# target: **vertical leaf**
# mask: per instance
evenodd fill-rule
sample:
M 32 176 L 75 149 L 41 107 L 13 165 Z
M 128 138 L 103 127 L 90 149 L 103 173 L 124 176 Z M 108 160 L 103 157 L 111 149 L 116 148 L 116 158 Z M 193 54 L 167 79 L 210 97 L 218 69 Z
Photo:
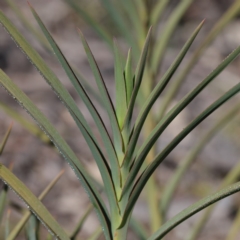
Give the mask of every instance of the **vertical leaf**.
M 115 62 L 114 66 L 115 76 L 115 85 L 116 91 L 115 89 L 116 100 L 116 104 L 115 108 L 116 110 L 116 114 L 118 122 L 120 129 L 122 129 L 125 117 L 127 110 L 127 101 L 126 84 L 125 82 L 123 69 L 122 58 L 121 54 L 119 50 L 119 47 L 115 39 L 114 44 L 114 54 Z

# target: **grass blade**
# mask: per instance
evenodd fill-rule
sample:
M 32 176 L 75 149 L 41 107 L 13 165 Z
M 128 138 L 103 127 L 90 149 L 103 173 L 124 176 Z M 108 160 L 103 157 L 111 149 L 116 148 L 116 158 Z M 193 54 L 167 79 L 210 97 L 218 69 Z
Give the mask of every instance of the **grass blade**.
M 4 214 L 4 213 L 6 205 L 7 194 L 9 189 L 7 185 L 4 184 L 3 188 L 0 194 L 0 225 Z
M 21 219 L 15 226 L 11 231 L 7 239 L 5 240 L 12 240 L 16 239 L 16 238 L 22 229 L 25 225 L 31 215 L 31 212 L 27 211 L 29 212 L 25 212 Z M 61 171 L 50 183 L 38 197 L 38 198 L 41 202 L 50 191 L 63 174 L 64 172 L 65 171 Z
M 195 224 L 188 235 L 187 234 L 186 240 L 195 240 L 207 222 L 213 210 L 216 205 L 212 205 L 214 206 L 211 206 L 205 210 L 196 225 Z M 240 174 L 240 163 L 237 163 L 233 168 L 227 175 L 222 182 L 220 188 L 227 187 L 228 185 L 232 184 L 237 181 L 238 181 Z
M 223 104 L 235 95 L 240 91 L 240 83 L 232 88 L 226 93 L 218 99 L 200 114 L 185 128 L 164 148 L 161 153 L 159 153 L 148 167 L 147 167 L 139 178 L 132 192 L 127 206 L 124 214 L 123 221 L 121 225 L 125 223 L 129 216 L 142 190 L 146 184 L 148 180 L 156 169 L 161 163 L 178 144 L 197 126 L 213 112 L 217 109 Z M 139 170 L 139 164 L 135 164 L 132 169 L 126 182 L 125 186 L 123 190 L 123 196 L 125 193 L 128 189 L 128 185 L 133 182 L 129 180 L 135 178 Z
M 30 190 L 10 171 L 5 167 L 1 164 L 0 165 L 0 178 L 4 180 L 17 194 L 30 208 L 31 211 L 44 223 L 48 230 L 52 232 L 54 235 L 63 240 L 69 240 L 69 238 L 63 229 L 59 225 L 56 221 L 44 206 Z
M 160 210 L 163 214 L 163 216 L 165 216 L 172 199 L 173 195 L 177 188 L 181 180 L 190 166 L 196 158 L 196 157 L 206 145 L 215 135 L 216 134 L 238 114 L 240 110 L 240 104 L 238 104 L 234 107 L 226 114 L 217 121 L 210 130 L 205 133 L 202 137 L 200 135 L 198 143 L 194 145 L 194 146 L 189 152 L 182 162 L 180 164 L 173 176 L 167 184 L 162 194 L 161 195 Z
M 30 240 L 36 240 L 40 239 L 38 237 L 39 225 L 40 227 L 39 222 L 35 215 L 32 214 L 29 219 L 28 223 L 26 227 L 26 231 L 27 239 Z
M 11 123 L 8 129 L 3 138 L 2 142 L 0 144 L 0 154 L 1 156 L 4 149 L 10 134 L 12 129 L 13 123 Z
M 166 116 L 166 117 L 161 120 L 156 126 L 150 134 L 149 136 L 144 142 L 137 154 L 137 158 L 136 162 L 139 162 L 135 165 L 139 164 L 138 169 L 140 169 L 140 167 L 145 157 L 151 148 L 155 143 L 159 137 L 163 132 L 166 128 L 175 118 L 193 99 L 212 81 L 240 54 L 240 47 L 239 47 L 234 51 L 211 73 L 197 86 L 184 97 L 179 102 Z
M 173 63 L 169 68 L 162 78 L 158 83 L 149 96 L 145 102 L 137 118 L 133 129 L 132 130 L 133 134 L 130 141 L 128 148 L 128 152 L 126 158 L 124 159 L 128 159 L 127 162 L 131 163 L 130 158 L 131 159 L 133 154 L 140 134 L 143 126 L 148 115 L 153 105 L 165 88 L 180 64 L 184 58 L 194 40 L 201 28 L 204 22 L 202 22 L 196 29 L 193 33 L 192 35 L 189 39 L 185 44 Z M 129 154 L 132 153 L 131 155 Z
M 119 47 L 115 39 L 114 44 L 114 53 L 115 63 L 114 67 L 115 75 L 115 85 L 116 91 L 115 89 L 116 101 L 115 107 L 116 111 L 116 114 L 118 122 L 120 129 L 122 129 L 127 110 L 127 101 L 126 84 L 125 82 L 123 69 L 122 58 L 121 54 L 119 50 Z
M 127 105 L 128 107 L 132 94 L 132 93 L 134 86 L 134 77 L 132 71 L 132 52 L 131 47 L 128 52 L 128 55 L 124 72 L 124 75 L 126 84 L 127 100 Z
M 80 121 L 91 136 L 95 141 L 95 138 L 89 126 L 81 112 L 79 110 L 71 96 L 56 76 L 49 68 L 39 55 L 30 45 L 19 32 L 15 27 L 0 10 L 0 22 L 12 37 L 17 45 L 18 45 L 27 56 L 37 69 L 42 75 L 47 82 L 54 90 L 58 96 L 62 101 L 65 105 L 74 119 L 79 128 L 81 129 L 79 122 Z M 77 116 L 77 119 L 76 118 L 74 118 L 73 114 Z
M 47 39 L 57 57 L 59 61 L 76 90 L 87 107 L 93 118 L 97 126 L 108 154 L 109 160 L 110 158 L 111 169 L 113 174 L 114 182 L 116 186 L 120 186 L 119 177 L 119 167 L 117 158 L 116 153 L 109 135 L 105 126 L 99 114 L 88 95 L 79 81 L 77 77 L 72 69 L 70 65 L 62 53 L 60 49 L 46 28 L 36 12 L 30 4 L 30 6 L 31 10 L 35 18 Z
M 171 14 L 165 26 L 163 31 L 160 35 L 160 36 L 156 41 L 156 45 L 154 49 L 153 54 L 151 61 L 151 67 L 154 75 L 156 75 L 158 71 L 159 66 L 162 60 L 164 54 L 167 48 L 167 46 L 172 35 L 180 20 L 185 12 L 193 1 L 194 0 L 182 0 L 184 1 L 180 1 L 178 5 Z
M 79 31 L 82 42 L 90 65 L 94 75 L 97 84 L 101 95 L 103 99 L 110 121 L 113 133 L 114 143 L 118 158 L 120 158 L 119 160 L 120 162 L 123 155 L 122 150 L 123 152 L 123 145 L 121 133 L 119 127 L 117 120 L 115 111 L 111 100 L 105 84 L 98 66 L 94 57 L 82 33 Z
M 206 197 L 194 204 L 184 210 L 178 214 L 173 218 L 166 223 L 156 232 L 147 240 L 152 240 L 159 239 L 163 238 L 167 233 L 178 225 L 182 222 L 195 214 L 205 208 L 220 200 L 233 194 L 240 191 L 240 182 L 233 184 L 217 192 Z
M 2 102 L 0 102 L 0 108 L 10 117 L 19 123 L 23 127 L 27 130 L 32 134 L 37 137 L 43 142 L 50 145 L 51 143 L 51 141 L 49 139 L 37 125 L 32 123 L 33 122 L 29 121 L 14 110 Z
M 110 240 L 110 227 L 109 223 L 108 212 L 95 186 L 92 182 L 91 178 L 86 171 L 84 167 L 71 149 L 49 121 L 38 109 L 22 91 L 14 84 L 2 70 L 0 70 L 0 82 L 9 93 L 17 99 L 17 100 L 27 111 L 39 125 L 43 131 L 47 134 L 57 148 L 70 165 L 86 190 L 93 205 L 98 214 L 100 222 L 101 222 L 102 226 L 105 230 L 105 237 Z
M 158 119 L 161 119 L 164 115 L 172 99 L 176 94 L 179 89 L 186 78 L 187 75 L 193 67 L 197 62 L 204 51 L 209 45 L 224 28 L 228 23 L 230 21 L 236 16 L 239 14 L 240 8 L 240 0 L 236 0 L 220 19 L 205 38 L 197 49 L 193 54 L 186 66 L 177 77 L 174 81 L 174 83 L 170 86 L 163 99 L 162 102 L 158 115 Z
M 150 45 L 151 27 L 148 32 L 144 46 L 139 60 L 137 68 L 135 74 L 135 80 L 134 87 L 129 104 L 127 113 L 124 124 L 124 127 L 128 133 L 130 128 L 132 117 L 133 111 L 135 103 L 141 84 L 145 67 L 148 53 L 149 43 Z

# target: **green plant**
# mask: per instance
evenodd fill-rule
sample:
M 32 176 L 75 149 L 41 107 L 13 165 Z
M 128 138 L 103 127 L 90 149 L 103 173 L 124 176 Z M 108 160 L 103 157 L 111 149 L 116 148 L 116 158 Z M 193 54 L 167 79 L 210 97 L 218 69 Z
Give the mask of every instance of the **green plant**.
M 154 180 L 150 178 L 156 169 L 171 152 L 191 131 L 214 111 L 240 91 L 240 84 L 238 84 L 225 93 L 198 116 L 184 129 L 159 153 L 155 155 L 154 145 L 163 132 L 181 111 L 239 55 L 240 47 L 233 52 L 209 75 L 195 88 L 182 99 L 165 115 L 166 110 L 170 101 L 183 80 L 186 73 L 199 56 L 199 54 L 236 12 L 237 6 L 240 7 L 239 0 L 234 5 L 208 36 L 193 56 L 191 62 L 168 91 L 163 101 L 157 117 L 152 115 L 151 110 L 153 105 L 169 83 L 181 63 L 202 26 L 203 21 L 195 30 L 167 71 L 153 88 L 153 83 L 157 76 L 159 66 L 168 41 L 179 20 L 191 1 L 183 1 L 169 19 L 169 26 L 164 34 L 164 38 L 160 45 L 156 45 L 156 38 L 151 42 L 151 32 L 156 37 L 155 29 L 150 29 L 144 43 L 145 35 L 150 23 L 154 24 L 157 20 L 167 1 L 163 1 L 157 6 L 149 19 L 140 19 L 146 24 L 138 25 L 136 19 L 132 19 L 138 32 L 138 44 L 135 44 L 132 34 L 125 34 L 128 32 L 120 14 L 115 11 L 111 1 L 103 1 L 104 5 L 116 22 L 130 44 L 136 46 L 130 50 L 124 65 L 122 53 L 116 42 L 112 44 L 107 37 L 107 33 L 94 23 L 95 28 L 107 41 L 114 53 L 115 59 L 115 71 L 116 95 L 115 106 L 110 98 L 99 68 L 89 47 L 81 31 L 80 36 L 100 93 L 102 103 L 108 115 L 112 129 L 112 134 L 109 134 L 97 110 L 84 86 L 82 79 L 69 64 L 54 40 L 32 7 L 31 10 L 48 42 L 56 56 L 69 78 L 77 92 L 86 105 L 94 120 L 99 131 L 104 144 L 107 156 L 104 153 L 81 112 L 68 92 L 43 60 L 1 11 L 0 16 L 0 21 L 4 27 L 57 94 L 68 110 L 79 128 L 87 143 L 99 168 L 104 184 L 103 189 L 108 199 L 110 211 L 106 207 L 92 177 L 87 172 L 72 150 L 49 121 L 30 100 L 10 79 L 4 72 L 0 70 L 0 82 L 7 90 L 30 114 L 59 150 L 71 166 L 88 193 L 91 202 L 98 215 L 106 239 L 126 239 L 127 231 L 130 223 L 132 210 L 147 182 Z M 165 193 L 160 210 L 151 215 L 153 219 L 157 219 L 153 227 L 155 232 L 147 239 L 161 239 L 176 226 L 189 217 L 219 200 L 240 190 L 240 184 L 236 183 L 213 194 L 191 206 L 161 226 L 172 194 L 177 184 L 177 180 L 167 189 L 172 193 Z M 1 165 L 0 172 L 0 177 L 19 194 L 30 207 L 30 208 L 54 235 L 61 239 L 69 239 L 69 237 L 39 201 L 8 169 Z M 215 132 L 234 116 L 238 113 L 239 106 L 237 104 L 203 139 L 187 159 L 184 165 L 185 171 L 195 155 Z M 133 119 L 133 112 L 137 101 L 144 103 L 136 119 Z M 144 141 L 140 148 L 137 147 L 139 137 L 143 132 L 146 134 Z M 137 68 L 133 72 L 132 56 L 134 60 L 139 58 Z M 180 169 L 175 179 L 179 179 L 184 172 Z M 100 98 L 98 93 L 92 92 L 94 96 Z M 150 187 L 157 187 L 152 181 Z M 146 79 L 150 79 L 150 83 L 146 84 Z M 138 95 L 144 96 L 137 100 Z M 34 218 L 31 222 L 35 225 Z M 76 1 L 68 1 L 72 4 Z M 73 8 L 78 9 L 76 4 Z M 46 44 L 45 40 L 41 40 Z

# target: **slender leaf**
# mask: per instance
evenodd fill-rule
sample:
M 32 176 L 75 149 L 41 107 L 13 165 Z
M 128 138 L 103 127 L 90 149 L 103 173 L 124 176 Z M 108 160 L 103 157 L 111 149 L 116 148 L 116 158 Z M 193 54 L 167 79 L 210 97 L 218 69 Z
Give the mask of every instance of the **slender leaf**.
M 148 32 L 144 46 L 139 60 L 137 68 L 135 74 L 135 80 L 134 87 L 130 101 L 128 108 L 127 114 L 125 119 L 124 126 L 127 130 L 128 133 L 130 128 L 132 117 L 133 111 L 135 103 L 141 84 L 145 67 L 146 63 L 149 45 L 150 44 L 151 28 L 150 28 Z
M 32 12 L 34 16 L 42 30 L 53 50 L 62 66 L 73 85 L 76 90 L 87 107 L 93 118 L 97 126 L 102 137 L 103 142 L 107 151 L 111 166 L 112 173 L 115 184 L 115 185 L 120 186 L 119 179 L 119 167 L 117 157 L 112 142 L 108 133 L 105 125 L 94 105 L 75 74 L 70 65 L 62 53 L 60 49 L 46 28 L 34 9 L 30 6 Z
M 199 140 L 189 152 L 182 162 L 180 164 L 173 176 L 167 184 L 162 194 L 161 195 L 160 210 L 163 214 L 164 217 L 165 215 L 171 202 L 172 197 L 181 180 L 185 175 L 186 171 L 188 170 L 190 166 L 196 158 L 196 157 L 206 145 L 215 135 L 217 133 L 227 124 L 239 113 L 240 109 L 240 104 L 238 104 L 235 106 L 216 122 L 211 129 L 207 131 L 204 135 L 199 137 Z
M 189 233 L 188 235 L 187 233 L 186 240 L 195 240 L 199 234 L 200 232 L 207 222 L 213 210 L 216 205 L 214 205 L 209 207 L 203 212 L 203 213 L 196 225 L 195 224 Z M 222 182 L 220 188 L 222 188 L 234 183 L 237 181 L 238 181 L 240 174 L 240 162 L 233 167 L 233 168 L 227 175 Z
M 191 45 L 201 28 L 204 22 L 200 22 L 202 23 L 198 26 L 189 39 L 185 44 L 173 63 L 169 68 L 162 78 L 158 83 L 149 96 L 145 102 L 135 122 L 134 128 L 132 130 L 133 134 L 130 141 L 125 159 L 126 159 L 127 162 L 131 163 L 130 159 L 131 159 L 138 140 L 140 134 L 145 121 L 153 105 L 165 88 L 175 72 L 178 68 L 184 57 L 188 51 Z
M 236 16 L 239 14 L 240 8 L 240 0 L 236 0 L 231 6 L 224 14 L 214 26 L 207 36 L 203 40 L 200 45 L 195 51 L 192 56 L 187 63 L 185 68 L 181 70 L 181 71 L 167 91 L 162 101 L 161 107 L 160 107 L 158 115 L 158 119 L 162 119 L 172 99 L 176 94 L 179 89 L 186 78 L 187 75 L 193 67 L 197 62 L 204 51 L 209 45 L 224 28 L 228 23 L 230 21 Z
M 115 39 L 114 44 L 114 48 L 115 64 L 114 68 L 115 72 L 115 84 L 116 106 L 115 104 L 116 114 L 117 118 L 120 129 L 122 129 L 127 110 L 127 96 L 126 85 L 125 81 L 124 76 L 123 66 L 121 53 L 120 53 L 118 44 L 117 43 Z
M 166 128 L 175 118 L 193 99 L 212 81 L 216 78 L 216 76 L 220 74 L 226 67 L 228 65 L 239 55 L 240 51 L 240 47 L 239 47 L 229 55 L 215 70 L 211 73 L 197 86 L 178 102 L 165 118 L 164 118 L 158 123 L 150 134 L 149 136 L 144 142 L 137 154 L 136 160 L 135 169 L 140 169 L 141 165 L 148 153 L 151 148 L 155 143 L 159 137 L 163 132 Z
M 40 239 L 38 237 L 39 225 L 40 227 L 39 222 L 37 218 L 34 214 L 32 214 L 29 219 L 28 223 L 26 227 L 26 231 L 27 239 L 30 240 L 36 240 Z
M 157 42 L 155 47 L 153 53 L 151 64 L 151 68 L 153 72 L 153 74 L 157 74 L 160 63 L 167 48 L 167 46 L 172 35 L 179 22 L 179 21 L 190 5 L 193 1 L 194 0 L 181 0 L 183 1 L 179 1 L 178 5 L 171 14 L 167 21 L 167 22 L 162 33 L 160 33 L 160 37 L 156 40 Z
M 0 193 L 0 225 L 4 214 L 4 213 L 6 205 L 7 195 L 9 189 L 7 185 L 4 184 L 2 191 Z
M 0 154 L 1 156 L 4 149 L 10 134 L 12 129 L 13 123 L 11 123 L 8 129 L 3 138 L 3 139 L 0 144 Z
M 57 237 L 64 240 L 69 240 L 68 236 L 48 211 L 45 207 L 37 198 L 14 174 L 1 164 L 0 165 L 0 178 L 13 189 L 16 193 L 27 205 L 34 214 L 42 221 L 49 231 L 50 231 Z
M 232 88 L 226 93 L 214 102 L 197 117 L 184 129 L 158 154 L 150 164 L 144 171 L 136 183 L 132 193 L 131 194 L 130 198 L 123 217 L 122 226 L 126 222 L 142 190 L 153 173 L 156 169 L 161 163 L 178 144 L 197 126 L 213 112 L 217 109 L 224 103 L 235 95 L 240 91 L 240 83 Z M 129 183 L 129 179 L 135 177 L 138 171 L 138 164 L 135 164 L 126 182 L 125 186 L 128 186 Z M 123 189 L 123 195 L 126 190 Z
M 22 229 L 25 225 L 31 215 L 31 212 L 27 211 L 28 212 L 25 212 L 21 219 L 15 226 L 11 231 L 7 239 L 5 240 L 12 240 L 16 239 L 16 238 Z M 64 172 L 65 171 L 61 171 L 50 183 L 39 196 L 38 198 L 41 202 L 45 197 L 50 191 L 63 174 Z
M 0 70 L 0 82 L 7 90 L 11 95 L 15 97 L 18 101 L 36 121 L 42 129 L 48 136 L 53 142 L 57 148 L 70 165 L 86 190 L 92 203 L 94 207 L 97 212 L 99 219 L 105 231 L 105 237 L 109 240 L 111 235 L 110 232 L 110 225 L 108 216 L 108 212 L 97 190 L 90 177 L 86 171 L 84 167 L 71 149 L 49 121 L 38 109 L 22 91 L 12 82 L 2 70 Z
M 102 96 L 110 121 L 113 133 L 114 141 L 114 145 L 120 162 L 123 155 L 122 150 L 123 152 L 123 147 L 122 138 L 119 126 L 117 120 L 115 111 L 111 100 L 107 89 L 96 61 L 88 45 L 82 33 L 79 31 L 80 35 L 86 54 L 97 84 L 100 92 Z
M 79 128 L 81 129 L 81 123 L 95 141 L 96 141 L 94 136 L 87 122 L 69 93 L 65 88 L 60 81 L 56 76 L 50 69 L 40 56 L 23 37 L 16 28 L 0 10 L 0 22 L 12 37 L 17 45 L 18 45 L 27 56 L 37 69 L 42 75 L 47 82 L 54 90 L 58 96 L 65 105 L 69 111 Z
M 173 218 L 166 223 L 147 240 L 161 239 L 170 231 L 184 221 L 198 212 L 207 207 L 220 200 L 233 194 L 240 191 L 240 182 L 233 184 L 217 192 L 206 197 L 194 204 L 184 210 L 178 214 Z
M 134 77 L 132 71 L 132 52 L 131 47 L 128 52 L 128 55 L 126 64 L 124 74 L 126 84 L 127 100 L 127 104 L 128 106 L 132 95 L 132 93 L 134 86 Z

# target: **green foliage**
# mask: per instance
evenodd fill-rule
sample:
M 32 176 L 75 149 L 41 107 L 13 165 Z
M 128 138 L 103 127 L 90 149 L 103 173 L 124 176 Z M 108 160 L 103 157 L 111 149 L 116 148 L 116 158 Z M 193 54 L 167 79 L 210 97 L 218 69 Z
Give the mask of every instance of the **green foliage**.
M 159 138 L 173 120 L 240 54 L 240 46 L 236 49 L 197 86 L 188 93 L 171 109 L 166 114 L 166 110 L 188 73 L 206 48 L 217 35 L 238 12 L 240 8 L 240 1 L 236 0 L 230 8 L 212 29 L 191 57 L 191 61 L 185 65 L 175 81 L 171 80 L 185 57 L 203 25 L 204 21 L 199 24 L 187 41 L 172 64 L 160 80 L 158 75 L 169 41 L 183 15 L 193 1 L 189 0 L 180 1 L 167 20 L 164 30 L 159 35 L 156 29 L 162 14 L 170 1 L 155 1 L 152 6 L 144 1 L 125 1 L 101 0 L 102 5 L 116 26 L 120 34 L 131 47 L 126 58 L 115 40 L 111 42 L 111 34 L 89 14 L 77 0 L 65 0 L 99 35 L 114 53 L 115 84 L 116 90 L 115 104 L 111 99 L 100 69 L 83 33 L 79 30 L 79 35 L 98 88 L 98 93 L 86 84 L 85 78 L 72 67 L 32 6 L 30 8 L 42 32 L 42 34 L 32 26 L 12 0 L 6 0 L 25 26 L 39 41 L 44 47 L 53 52 L 79 96 L 83 101 L 94 120 L 101 137 L 105 149 L 100 148 L 101 143 L 92 130 L 76 103 L 59 79 L 36 51 L 4 14 L 0 11 L 0 22 L 57 95 L 69 112 L 87 143 L 100 172 L 103 182 L 102 189 L 108 200 L 109 209 L 104 201 L 94 179 L 86 170 L 75 154 L 53 125 L 36 106 L 4 72 L 0 69 L 0 83 L 19 103 L 28 112 L 70 165 L 88 194 L 91 204 L 79 222 L 72 234 L 68 235 L 52 216 L 41 202 L 43 198 L 55 184 L 62 173 L 52 182 L 38 198 L 9 170 L 1 164 L 0 169 L 0 176 L 7 184 L 1 192 L 0 199 L 0 220 L 6 205 L 8 185 L 15 191 L 30 208 L 31 212 L 26 212 L 12 230 L 6 227 L 6 235 L 8 240 L 16 238 L 24 226 L 27 239 L 39 239 L 38 218 L 58 239 L 76 239 L 84 223 L 92 208 L 97 212 L 101 227 L 96 230 L 89 239 L 97 239 L 101 233 L 102 228 L 106 240 L 125 240 L 130 225 L 141 239 L 161 239 L 179 224 L 198 212 L 220 200 L 230 195 L 240 191 L 240 183 L 235 183 L 236 177 L 226 181 L 221 190 L 204 198 L 186 209 L 164 224 L 166 212 L 179 182 L 200 150 L 206 145 L 208 140 L 221 129 L 223 125 L 236 116 L 239 110 L 239 105 L 235 106 L 208 131 L 193 148 L 176 172 L 169 185 L 165 187 L 161 201 L 155 197 L 156 208 L 151 219 L 157 219 L 157 224 L 149 223 L 153 226 L 150 233 L 145 230 L 137 220 L 132 218 L 133 209 L 142 191 L 147 188 L 146 184 L 150 182 L 151 191 L 157 192 L 156 184 L 152 178 L 156 169 L 187 135 L 211 114 L 240 91 L 240 82 L 217 99 L 184 128 L 164 149 L 159 152 L 154 148 Z M 5 105 L 0 104 L 7 113 L 17 120 L 31 132 L 45 142 L 49 141 L 35 125 L 29 123 Z M 93 98 L 97 99 L 103 106 L 107 113 L 112 131 L 108 131 L 96 107 L 93 102 Z M 169 84 L 158 113 L 154 115 L 152 109 L 155 103 Z M 10 132 L 10 127 L 0 147 L 0 154 L 4 147 Z M 203 220 L 197 227 L 191 240 L 195 238 L 201 228 Z M 133 118 L 133 113 L 142 104 L 136 119 Z M 232 231 L 232 236 L 239 223 L 238 217 Z M 139 137 L 143 137 L 143 142 L 140 146 Z M 134 64 L 138 65 L 134 71 Z M 130 27 L 134 29 L 133 34 Z

